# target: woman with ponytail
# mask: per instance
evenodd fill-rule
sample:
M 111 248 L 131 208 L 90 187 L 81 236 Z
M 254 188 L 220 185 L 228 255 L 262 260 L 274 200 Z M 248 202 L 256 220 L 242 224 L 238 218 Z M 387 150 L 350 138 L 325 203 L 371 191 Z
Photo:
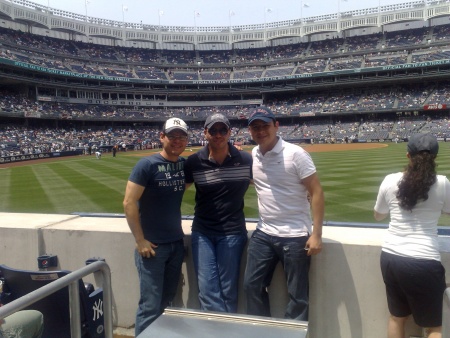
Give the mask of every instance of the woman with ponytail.
M 383 244 L 380 260 L 381 270 L 386 288 L 387 299 L 390 315 L 388 326 L 388 338 L 405 338 L 405 322 L 411 314 L 417 325 L 427 329 L 429 338 L 440 338 L 442 329 L 442 317 L 443 295 L 446 287 L 445 278 L 445 268 L 441 265 L 437 229 L 438 219 L 442 213 L 450 213 L 450 182 L 445 176 L 437 175 L 435 161 L 439 148 L 437 139 L 430 134 L 416 134 L 409 139 L 407 150 L 408 164 L 403 172 L 387 175 L 380 186 L 374 210 L 374 218 L 379 221 L 390 215 L 389 228 Z

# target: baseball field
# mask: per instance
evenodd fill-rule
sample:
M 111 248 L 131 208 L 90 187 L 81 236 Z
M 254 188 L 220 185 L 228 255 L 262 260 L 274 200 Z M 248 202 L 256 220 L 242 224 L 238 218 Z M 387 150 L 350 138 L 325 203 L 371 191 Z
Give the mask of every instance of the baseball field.
M 96 159 L 95 155 L 23 162 L 12 165 L 4 164 L 0 165 L 0 212 L 43 213 L 69 214 L 76 212 L 99 213 L 123 213 L 122 203 L 126 182 L 131 169 L 140 157 L 151 155 L 151 151 L 132 152 L 119 152 L 116 157 L 105 153 L 101 159 Z M 385 175 L 394 172 L 401 171 L 407 163 L 405 143 L 367 143 L 355 144 L 308 145 L 304 147 L 311 155 L 316 165 L 319 176 L 325 192 L 326 204 L 325 220 L 340 222 L 366 222 L 375 223 L 373 216 L 373 208 L 379 186 Z M 450 144 L 440 142 L 440 149 L 437 161 L 438 165 L 438 173 L 450 177 Z M 246 195 L 245 206 L 246 217 L 253 218 L 258 216 L 255 190 L 251 185 Z M 182 215 L 193 215 L 195 189 L 193 185 L 185 194 L 182 206 Z M 439 225 L 450 225 L 450 216 L 442 216 Z M 188 156 L 199 148 L 191 148 L 182 155 Z M 243 151 L 251 151 L 250 146 Z

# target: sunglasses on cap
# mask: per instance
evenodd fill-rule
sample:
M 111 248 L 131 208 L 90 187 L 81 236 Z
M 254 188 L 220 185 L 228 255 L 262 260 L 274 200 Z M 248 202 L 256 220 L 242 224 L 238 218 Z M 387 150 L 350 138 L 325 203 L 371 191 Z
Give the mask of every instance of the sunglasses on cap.
M 212 129 L 208 129 L 208 133 L 213 136 L 220 134 L 221 136 L 225 136 L 228 133 L 229 129 L 225 128 L 210 128 Z

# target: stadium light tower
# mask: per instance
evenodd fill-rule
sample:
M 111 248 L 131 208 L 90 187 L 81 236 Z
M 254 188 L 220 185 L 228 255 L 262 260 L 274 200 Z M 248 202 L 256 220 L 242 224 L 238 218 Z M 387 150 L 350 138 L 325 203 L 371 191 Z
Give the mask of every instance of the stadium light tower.
M 232 10 L 229 10 L 229 28 L 231 32 L 231 25 L 232 27 L 231 22 L 232 16 L 236 15 L 234 14 L 236 13 Z
M 270 8 L 265 8 L 264 13 L 264 38 L 266 42 L 267 40 L 267 19 L 266 15 L 269 14 L 270 14 L 274 11 Z
M 381 0 L 379 0 L 378 3 L 378 27 L 381 27 Z
M 199 11 L 195 10 L 194 11 L 194 24 L 195 32 L 197 32 L 197 27 L 196 20 L 197 22 L 197 17 L 201 17 L 199 16 L 201 15 Z
M 85 20 L 87 23 L 88 19 L 88 5 L 90 2 L 90 0 L 85 0 Z
M 124 5 L 122 5 L 122 11 L 123 23 L 123 27 L 125 27 L 125 12 L 129 11 L 128 10 L 128 6 Z
M 341 1 L 346 2 L 348 2 L 348 0 L 337 0 L 338 4 L 338 24 L 337 31 L 340 32 L 341 30 L 340 24 L 341 18 L 340 5 Z
M 159 10 L 158 8 L 158 30 L 161 31 L 161 18 L 164 14 L 164 11 L 163 10 Z
M 348 0 L 338 0 L 338 14 L 340 17 L 340 5 L 341 1 L 344 2 L 348 2 Z
M 232 44 L 232 32 L 233 32 L 232 28 L 232 24 L 231 19 L 233 15 L 234 17 L 235 13 L 233 10 L 229 10 L 229 43 Z
M 47 7 L 46 11 L 47 17 L 47 25 L 50 29 L 51 25 L 51 21 L 50 14 L 51 14 L 50 9 L 50 0 L 47 0 Z
M 195 38 L 195 44 L 196 46 L 198 42 L 197 29 L 197 22 L 196 24 L 197 17 L 200 17 L 200 12 L 196 10 L 194 10 L 194 22 Z
M 305 8 L 309 8 L 310 6 L 310 5 L 302 0 L 300 2 L 301 6 L 300 7 L 300 18 L 302 24 L 303 22 L 303 9 Z

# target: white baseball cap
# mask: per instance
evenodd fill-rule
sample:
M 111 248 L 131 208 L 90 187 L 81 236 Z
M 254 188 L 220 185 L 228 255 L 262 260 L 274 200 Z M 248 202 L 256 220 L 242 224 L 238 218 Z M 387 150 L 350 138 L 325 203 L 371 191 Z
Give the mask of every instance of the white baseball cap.
M 178 118 L 169 118 L 165 123 L 163 127 L 163 132 L 166 134 L 172 131 L 177 129 L 182 131 L 188 134 L 188 127 L 187 125 L 182 119 Z

